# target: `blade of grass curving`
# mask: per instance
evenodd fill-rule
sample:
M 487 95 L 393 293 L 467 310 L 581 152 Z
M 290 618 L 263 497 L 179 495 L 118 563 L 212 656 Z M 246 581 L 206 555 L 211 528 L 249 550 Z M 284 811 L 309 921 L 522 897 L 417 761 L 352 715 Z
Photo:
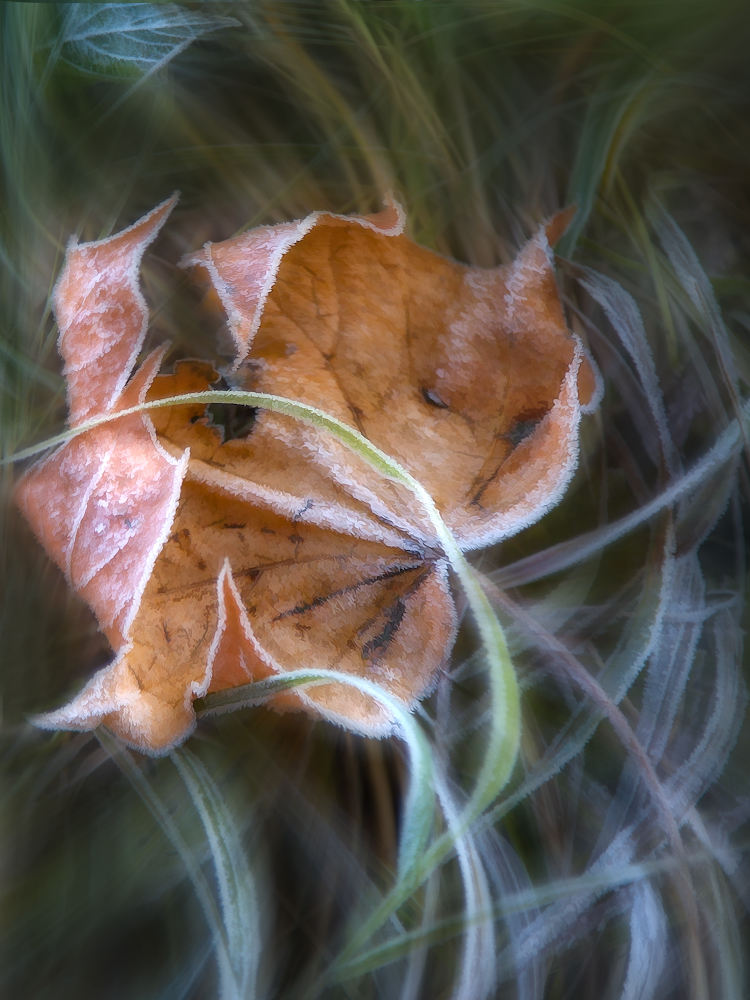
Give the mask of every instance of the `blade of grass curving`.
M 673 482 L 652 500 L 626 516 L 610 524 L 549 547 L 542 551 L 503 567 L 491 574 L 492 582 L 502 589 L 520 586 L 546 577 L 583 561 L 642 525 L 658 512 L 670 506 L 705 482 L 737 455 L 743 444 L 737 420 L 732 421 L 708 452 L 683 476 Z M 745 405 L 742 412 L 746 421 L 750 407 Z
M 196 393 L 188 393 L 145 402 L 129 408 L 107 413 L 80 424 L 42 442 L 6 458 L 4 462 L 24 460 L 65 443 L 83 433 L 123 417 L 160 408 L 186 404 L 198 404 L 225 403 L 265 409 L 284 414 L 329 432 L 346 446 L 366 460 L 384 476 L 394 479 L 411 488 L 416 487 L 424 492 L 409 473 L 352 427 L 314 407 L 282 397 L 269 394 L 234 390 L 210 390 Z
M 567 648 L 562 642 L 544 630 L 536 620 L 489 581 L 485 581 L 484 585 L 493 602 L 510 616 L 523 625 L 529 636 L 538 647 L 554 654 L 553 664 L 559 664 L 568 676 L 596 706 L 601 713 L 611 724 L 649 790 L 655 807 L 673 850 L 677 853 L 683 853 L 683 846 L 675 820 L 663 787 L 642 745 L 622 712 L 596 679 Z
M 503 631 L 478 580 L 478 576 L 458 554 L 468 571 L 462 581 L 481 631 L 490 667 L 492 710 L 490 720 L 491 731 L 484 759 L 470 797 L 453 826 L 434 841 L 415 867 L 413 885 L 400 881 L 380 904 L 329 967 L 327 978 L 335 977 L 339 964 L 346 963 L 399 908 L 417 885 L 424 881 L 441 862 L 454 852 L 457 838 L 472 826 L 496 798 L 509 779 L 515 762 L 520 732 L 520 704 L 517 682 L 507 650 Z M 456 546 L 446 527 L 445 532 Z
M 615 704 L 620 702 L 659 642 L 666 612 L 670 604 L 673 584 L 673 535 L 668 529 L 649 563 L 649 571 L 634 612 L 629 620 L 622 640 L 598 678 L 599 683 Z M 482 822 L 482 828 L 494 824 L 537 789 L 553 777 L 582 751 L 600 723 L 603 716 L 598 712 L 590 713 L 578 710 L 561 729 L 544 755 L 514 792 L 492 809 Z
M 434 816 L 435 796 L 432 757 L 429 744 L 422 730 L 405 705 L 372 682 L 338 671 L 302 669 L 208 695 L 200 702 L 196 702 L 197 715 L 210 715 L 260 704 L 282 691 L 301 686 L 312 686 L 335 681 L 353 687 L 384 705 L 396 721 L 402 737 L 408 745 L 410 757 L 410 783 L 405 805 L 398 866 L 399 882 L 411 885 L 414 872 L 423 854 Z
M 634 899 L 630 915 L 630 949 L 626 977 L 620 1000 L 653 1000 L 664 969 L 667 946 L 667 925 L 665 913 L 657 895 L 648 881 L 643 881 L 634 888 Z
M 101 726 L 95 731 L 98 739 L 128 780 L 177 852 L 184 865 L 202 909 L 212 935 L 218 968 L 221 1000 L 244 1000 L 238 992 L 223 926 L 213 895 L 196 859 L 181 834 L 166 805 L 155 791 L 133 759 L 131 753 L 116 740 L 105 728 Z
M 679 280 L 689 297 L 708 333 L 713 345 L 727 390 L 730 396 L 735 415 L 740 421 L 743 409 L 740 393 L 736 366 L 733 358 L 729 335 L 711 284 L 690 242 L 674 220 L 660 205 L 656 204 L 652 210 L 656 223 L 659 237 Z M 746 453 L 750 460 L 750 443 L 743 423 L 741 427 Z
M 661 638 L 660 647 L 654 651 L 647 676 L 637 732 L 641 741 L 656 765 L 661 761 L 687 681 L 703 626 L 705 606 L 705 586 L 697 556 L 692 553 L 676 561 L 673 599 Z
M 684 857 L 684 849 L 679 831 L 681 812 L 675 813 L 675 800 L 659 780 L 648 754 L 620 711 L 608 697 L 598 683 L 554 637 L 546 636 L 522 609 L 518 608 L 502 593 L 493 596 L 494 600 L 508 612 L 524 621 L 537 640 L 555 652 L 560 662 L 575 681 L 589 696 L 610 722 L 629 753 L 637 773 L 647 788 L 675 856 Z M 692 985 L 696 997 L 705 996 L 705 972 L 699 947 L 698 915 L 688 869 L 683 869 L 676 876 L 676 886 L 690 929 L 689 934 L 694 946 L 690 950 Z M 605 827 L 599 839 L 600 843 L 612 838 L 610 844 L 603 853 L 607 853 L 618 838 L 626 820 L 627 809 L 632 797 L 625 782 L 624 812 L 619 806 L 619 792 L 609 811 L 618 813 L 609 824 L 609 835 Z M 731 746 L 737 725 L 729 728 L 729 745 Z M 712 723 L 722 714 L 717 707 L 712 716 Z M 706 747 L 701 747 L 701 757 L 708 756 Z M 694 777 L 696 769 L 694 765 L 690 770 L 690 778 Z M 643 819 L 641 814 L 634 822 L 638 823 Z M 720 724 L 714 724 L 711 728 L 716 731 Z M 739 715 L 743 713 L 744 705 L 741 705 Z
M 452 1000 L 484 1000 L 495 984 L 496 972 L 491 896 L 484 867 L 470 830 L 458 828 L 459 808 L 445 781 L 439 780 L 437 786 L 442 810 L 452 838 L 464 888 L 464 911 L 466 923 L 460 966 L 459 981 L 452 995 Z
M 611 654 L 607 658 L 597 678 L 600 684 L 617 705 L 622 701 L 661 641 L 675 586 L 675 541 L 676 535 L 672 510 L 662 512 L 655 524 L 650 555 L 645 566 L 645 578 L 635 608 L 624 632 Z M 648 601 L 654 602 L 649 609 Z
M 436 867 L 437 862 L 433 861 L 428 868 L 424 864 L 426 839 L 434 810 L 434 788 L 429 747 L 420 728 L 402 704 L 371 683 L 336 671 L 302 670 L 207 696 L 197 714 L 211 714 L 261 703 L 280 691 L 304 684 L 319 684 L 335 680 L 348 684 L 381 701 L 396 718 L 410 747 L 412 764 L 412 775 L 406 804 L 399 861 L 399 881 L 390 894 L 377 908 L 337 960 L 330 965 L 326 973 L 326 980 L 336 979 L 337 969 L 362 947 Z M 465 833 L 479 800 L 470 804 L 457 819 L 453 818 L 449 834 L 440 839 L 439 857 L 444 857 L 457 846 Z M 470 863 L 463 873 L 469 893 L 474 893 L 474 874 Z M 433 847 L 428 856 L 436 853 Z
M 203 970 L 210 959 L 212 950 L 210 942 L 203 944 L 198 952 L 191 955 L 177 976 L 172 978 L 167 987 L 159 993 L 158 1000 L 188 1000 L 195 995 L 197 983 Z
M 746 995 L 746 982 L 745 975 L 746 953 L 736 916 L 735 904 L 728 886 L 715 866 L 708 866 L 708 877 L 710 893 L 707 902 L 712 911 L 711 918 L 706 921 L 718 960 L 721 985 L 720 994 L 723 1000 L 742 1000 Z
M 681 863 L 672 857 L 663 856 L 631 864 L 615 863 L 590 869 L 581 875 L 566 879 L 562 879 L 519 892 L 505 894 L 493 907 L 492 918 L 497 919 L 520 913 L 537 910 L 541 907 L 587 894 L 591 897 L 598 897 L 615 889 L 639 884 L 644 881 L 672 872 Z M 407 956 L 415 946 L 432 946 L 443 943 L 461 934 L 466 924 L 466 915 L 462 912 L 434 922 L 430 925 L 406 932 L 370 948 L 345 965 L 339 967 L 339 981 L 354 979 Z M 691 865 L 705 864 L 711 856 L 703 852 L 692 852 L 686 856 Z M 486 920 L 490 914 L 478 914 L 478 919 Z
M 719 473 L 703 486 L 680 501 L 678 506 L 679 518 L 676 527 L 676 540 L 675 549 L 678 554 L 694 553 L 713 530 L 729 505 L 732 492 L 736 487 L 740 460 L 739 449 L 735 456 Z
M 585 563 L 575 567 L 571 572 L 564 575 L 559 583 L 542 598 L 534 603 L 534 617 L 552 634 L 558 634 L 570 620 L 580 614 L 580 610 L 590 592 L 600 567 L 600 559 L 593 558 Z M 523 629 L 512 626 L 505 629 L 511 656 L 530 647 L 533 643 Z M 485 574 L 485 579 L 492 580 L 493 572 Z
M 730 843 L 724 829 L 717 822 L 707 825 L 697 808 L 693 806 L 686 814 L 685 821 L 690 827 L 697 841 L 705 848 L 708 858 L 719 865 L 726 877 L 731 880 L 741 864 L 742 855 L 745 848 Z
M 427 938 L 434 923 L 438 904 L 440 888 L 440 872 L 436 870 L 426 882 L 421 928 L 425 935 L 424 943 L 417 943 L 406 952 L 408 963 L 407 971 L 404 978 L 399 1000 L 418 1000 L 421 992 L 428 952 Z
M 705 614 L 705 588 L 697 559 L 692 553 L 675 561 L 671 594 L 659 640 L 649 658 L 640 715 L 636 729 L 636 736 L 654 767 L 661 763 L 667 740 L 673 731 L 673 723 L 693 666 Z M 624 769 L 598 836 L 594 853 L 603 848 L 626 822 L 633 820 L 634 814 L 643 815 L 642 791 L 639 787 L 640 772 L 631 766 Z
M 687 237 L 669 213 L 659 203 L 652 203 L 651 214 L 655 221 L 658 235 L 678 279 L 708 330 L 721 365 L 723 376 L 737 403 L 739 398 L 738 387 L 738 378 L 732 354 L 728 331 L 725 324 L 710 281 L 702 266 L 696 253 Z
M 671 587 L 672 537 L 669 531 L 663 540 L 660 571 L 651 573 L 649 586 L 644 589 L 638 609 L 629 624 L 630 640 L 624 644 L 609 682 L 620 701 L 657 642 Z M 552 747 L 549 754 L 515 792 L 483 816 L 477 824 L 477 832 L 490 827 L 532 792 L 554 776 L 583 749 L 600 723 L 602 716 L 596 713 L 577 722 L 577 727 L 569 738 Z M 423 870 L 425 877 L 453 852 L 450 836 L 444 835 L 432 845 L 425 856 Z M 406 897 L 398 894 L 398 887 L 383 902 L 373 915 L 366 928 L 371 934 L 381 927 Z M 331 966 L 330 975 L 335 978 L 337 968 L 355 960 L 356 951 L 366 943 L 367 934 L 360 934 Z M 625 664 L 629 668 L 622 677 Z
M 659 562 L 658 573 L 654 564 L 647 576 L 634 614 L 630 615 L 623 640 L 597 679 L 616 704 L 621 700 L 658 642 L 663 626 L 665 613 L 671 600 L 673 570 L 672 533 L 668 530 L 658 537 L 649 565 Z M 554 776 L 581 752 L 595 731 L 603 717 L 599 712 L 589 713 L 583 710 L 578 710 L 553 741 L 547 752 L 516 791 L 490 812 L 489 817 L 496 822 L 543 784 Z M 615 840 L 621 830 L 614 833 Z
M 515 964 L 511 961 L 513 957 L 508 947 L 498 956 L 499 963 L 506 968 L 518 969 L 532 961 L 562 940 L 569 946 L 587 931 L 585 918 L 591 907 L 607 890 L 598 886 L 589 890 L 567 896 L 553 903 L 535 920 L 525 930 L 516 945 Z M 609 850 L 588 867 L 588 874 L 599 875 L 613 866 L 625 866 L 629 864 L 635 851 L 632 835 L 632 829 L 622 830 L 610 846 Z M 614 901 L 617 909 L 623 909 L 623 903 L 617 900 L 617 893 Z
M 493 827 L 475 838 L 493 888 L 494 905 L 497 910 L 497 901 L 505 901 L 533 888 L 532 880 L 521 855 L 525 845 L 518 844 L 518 851 L 505 832 Z M 542 1000 L 546 971 L 545 964 L 541 958 L 524 966 L 515 978 L 516 1000 Z M 502 921 L 508 936 L 508 952 L 514 954 L 523 934 L 530 923 L 540 915 L 540 907 L 532 907 L 520 911 L 497 913 L 498 922 Z M 500 940 L 500 931 L 495 940 Z
M 699 740 L 687 759 L 675 770 L 673 760 L 666 759 L 674 773 L 664 781 L 664 790 L 668 796 L 671 811 L 680 825 L 690 818 L 689 813 L 706 790 L 718 777 L 725 765 L 739 733 L 745 713 L 747 695 L 740 673 L 742 645 L 741 633 L 732 617 L 734 609 L 725 607 L 717 611 L 714 619 L 715 677 L 711 699 L 708 703 L 708 714 Z M 704 964 L 700 946 L 701 934 L 698 922 L 698 905 L 696 889 L 692 885 L 689 873 L 684 871 L 681 887 L 678 883 L 689 924 L 689 936 L 684 960 L 692 967 L 690 985 L 696 996 L 708 996 L 705 972 L 700 978 L 698 963 Z
M 747 691 L 741 674 L 742 652 L 742 632 L 729 609 L 718 611 L 713 624 L 713 642 L 715 651 L 716 678 L 711 709 L 700 737 L 689 756 L 665 783 L 665 789 L 669 795 L 673 811 L 681 818 L 694 805 L 725 767 L 728 757 L 736 742 L 744 717 L 748 699 Z
M 570 227 L 558 243 L 557 252 L 563 257 L 571 256 L 579 236 L 589 220 L 600 186 L 613 173 L 618 155 L 628 131 L 633 125 L 638 108 L 647 98 L 656 78 L 654 71 L 650 69 L 638 79 L 629 74 L 624 83 L 610 82 L 610 86 L 600 85 L 591 100 L 578 140 L 576 155 L 568 184 L 566 203 L 577 205 L 577 211 Z
M 231 812 L 203 764 L 191 751 L 183 748 L 172 750 L 170 757 L 180 775 L 201 818 L 211 850 L 219 891 L 224 928 L 229 956 L 240 997 L 244 1000 L 252 1000 L 256 995 L 256 982 L 261 946 L 258 904 L 254 878 L 241 844 L 240 835 Z
M 662 396 L 650 347 L 647 339 L 640 312 L 634 299 L 618 282 L 587 267 L 580 266 L 579 282 L 601 306 L 633 361 L 646 397 L 659 437 L 663 459 L 670 474 L 674 475 L 680 468 L 679 458 L 668 427 Z

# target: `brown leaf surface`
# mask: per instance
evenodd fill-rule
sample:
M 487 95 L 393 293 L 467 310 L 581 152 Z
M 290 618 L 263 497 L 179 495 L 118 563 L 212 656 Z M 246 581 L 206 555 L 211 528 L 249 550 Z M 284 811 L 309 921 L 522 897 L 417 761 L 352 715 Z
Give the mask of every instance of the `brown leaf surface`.
M 134 747 L 161 754 L 188 735 L 195 723 L 192 701 L 196 696 L 301 667 L 335 669 L 372 680 L 410 706 L 427 692 L 453 644 L 456 621 L 444 558 L 430 523 L 405 488 L 383 478 L 331 437 L 282 415 L 260 410 L 247 437 L 225 441 L 201 407 L 192 404 L 122 419 L 85 433 L 30 470 L 19 486 L 19 503 L 48 551 L 97 614 L 118 655 L 69 705 L 37 720 L 48 727 L 87 729 L 105 722 Z M 308 402 L 357 428 L 426 485 L 464 550 L 497 541 L 540 517 L 561 495 L 576 464 L 581 405 L 595 405 L 596 376 L 581 346 L 565 327 L 544 227 L 524 248 L 512 266 L 493 270 L 466 267 L 419 247 L 403 235 L 403 213 L 393 204 L 382 213 L 362 218 L 315 214 L 302 222 L 265 227 L 190 255 L 184 263 L 206 271 L 226 311 L 237 349 L 233 379 L 240 386 Z M 206 362 L 177 362 L 174 374 L 154 377 L 161 357 L 151 355 L 123 391 L 145 332 L 146 314 L 134 270 L 172 205 L 169 201 L 116 238 L 71 249 L 54 296 L 68 378 L 72 421 L 151 398 L 205 389 L 218 377 Z M 372 736 L 390 732 L 392 721 L 380 704 L 341 683 L 278 696 L 278 709 L 301 708 Z M 91 399 L 84 392 L 84 373 L 90 372 Z

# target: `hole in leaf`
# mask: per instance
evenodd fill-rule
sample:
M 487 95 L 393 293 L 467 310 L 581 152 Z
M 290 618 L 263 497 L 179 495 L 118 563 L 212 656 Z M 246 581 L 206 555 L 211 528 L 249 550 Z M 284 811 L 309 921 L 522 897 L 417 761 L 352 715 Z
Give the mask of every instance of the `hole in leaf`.
M 206 409 L 207 414 L 214 425 L 223 429 L 225 442 L 236 439 L 245 438 L 251 433 L 256 417 L 256 408 L 232 403 L 214 403 L 208 405 Z M 223 377 L 214 387 L 224 390 L 228 387 Z

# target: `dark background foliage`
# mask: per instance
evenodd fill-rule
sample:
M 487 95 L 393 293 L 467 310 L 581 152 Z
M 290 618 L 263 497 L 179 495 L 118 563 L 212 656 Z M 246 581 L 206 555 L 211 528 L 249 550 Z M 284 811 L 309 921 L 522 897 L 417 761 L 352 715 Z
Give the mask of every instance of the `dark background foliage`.
M 255 914 L 240 928 L 249 968 L 259 963 L 242 996 L 432 998 L 738 998 L 747 995 L 748 789 L 743 645 L 749 448 L 737 430 L 750 377 L 750 73 L 747 5 L 726 0 L 472 2 L 468 0 L 259 0 L 245 3 L 121 4 L 0 3 L 0 408 L 0 435 L 5 455 L 62 429 L 66 411 L 49 296 L 71 232 L 88 241 L 116 232 L 179 188 L 181 204 L 143 263 L 153 342 L 173 340 L 173 355 L 221 358 L 221 331 L 209 330 L 177 261 L 184 251 L 258 225 L 301 217 L 315 209 L 371 212 L 391 189 L 407 209 L 412 238 L 460 260 L 488 267 L 507 262 L 544 217 L 568 203 L 579 206 L 574 224 L 558 247 L 560 284 L 571 327 L 587 341 L 606 379 L 603 407 L 584 427 L 581 466 L 564 501 L 537 525 L 473 561 L 501 589 L 496 599 L 524 688 L 522 749 L 514 777 L 491 811 L 460 837 L 429 879 L 377 923 L 392 884 L 406 767 L 402 744 L 361 740 L 319 723 L 253 709 L 203 723 L 189 745 L 232 844 L 235 875 L 254 882 Z M 11 504 L 13 466 L 4 465 L 3 484 L 0 883 L 3 929 L 0 975 L 8 997 L 209 999 L 224 989 L 191 864 L 212 893 L 222 884 L 196 799 L 175 763 L 124 756 L 92 734 L 43 734 L 25 716 L 59 704 L 111 655 L 92 617 L 51 565 Z M 444 800 L 460 804 L 481 764 L 490 701 L 473 631 L 466 625 L 447 673 L 420 718 L 442 772 Z M 672 503 L 646 507 L 697 464 L 700 472 Z M 369 929 L 345 966 L 340 952 L 361 926 Z M 723 462 L 699 464 L 734 433 Z M 607 527 L 630 515 L 639 524 L 621 535 Z

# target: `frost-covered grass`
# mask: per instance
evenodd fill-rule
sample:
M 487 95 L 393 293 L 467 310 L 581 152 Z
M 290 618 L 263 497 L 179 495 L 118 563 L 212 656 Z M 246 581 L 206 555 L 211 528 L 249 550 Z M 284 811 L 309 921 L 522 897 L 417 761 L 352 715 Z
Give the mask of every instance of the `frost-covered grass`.
M 390 188 L 406 207 L 415 240 L 483 267 L 508 261 L 541 219 L 574 200 L 579 214 L 559 250 L 558 274 L 571 328 L 587 341 L 606 378 L 603 406 L 585 425 L 580 470 L 562 503 L 536 526 L 471 560 L 506 633 L 522 689 L 521 753 L 508 785 L 464 822 L 498 722 L 484 653 L 467 614 L 450 668 L 414 720 L 422 799 L 435 814 L 398 879 L 412 755 L 402 741 L 367 741 L 320 723 L 254 708 L 203 718 L 196 737 L 169 758 L 153 762 L 117 746 L 108 735 L 38 733 L 24 715 L 61 703 L 110 654 L 88 610 L 73 597 L 7 499 L 3 506 L 1 866 L 4 922 L 0 976 L 7 995 L 40 998 L 315 998 L 740 999 L 747 995 L 750 793 L 743 650 L 750 382 L 749 25 L 741 5 L 727 3 L 520 3 L 426 0 L 275 2 L 152 5 L 1 4 L 0 9 L 2 200 L 0 204 L 0 437 L 6 454 L 63 430 L 65 406 L 48 297 L 70 232 L 92 240 L 128 224 L 178 187 L 184 194 L 171 226 L 143 262 L 155 344 L 171 338 L 175 356 L 220 357 L 222 332 L 208 331 L 177 261 L 183 252 L 254 225 L 301 217 L 313 210 L 372 211 Z M 0 465 L 6 499 L 16 471 Z

